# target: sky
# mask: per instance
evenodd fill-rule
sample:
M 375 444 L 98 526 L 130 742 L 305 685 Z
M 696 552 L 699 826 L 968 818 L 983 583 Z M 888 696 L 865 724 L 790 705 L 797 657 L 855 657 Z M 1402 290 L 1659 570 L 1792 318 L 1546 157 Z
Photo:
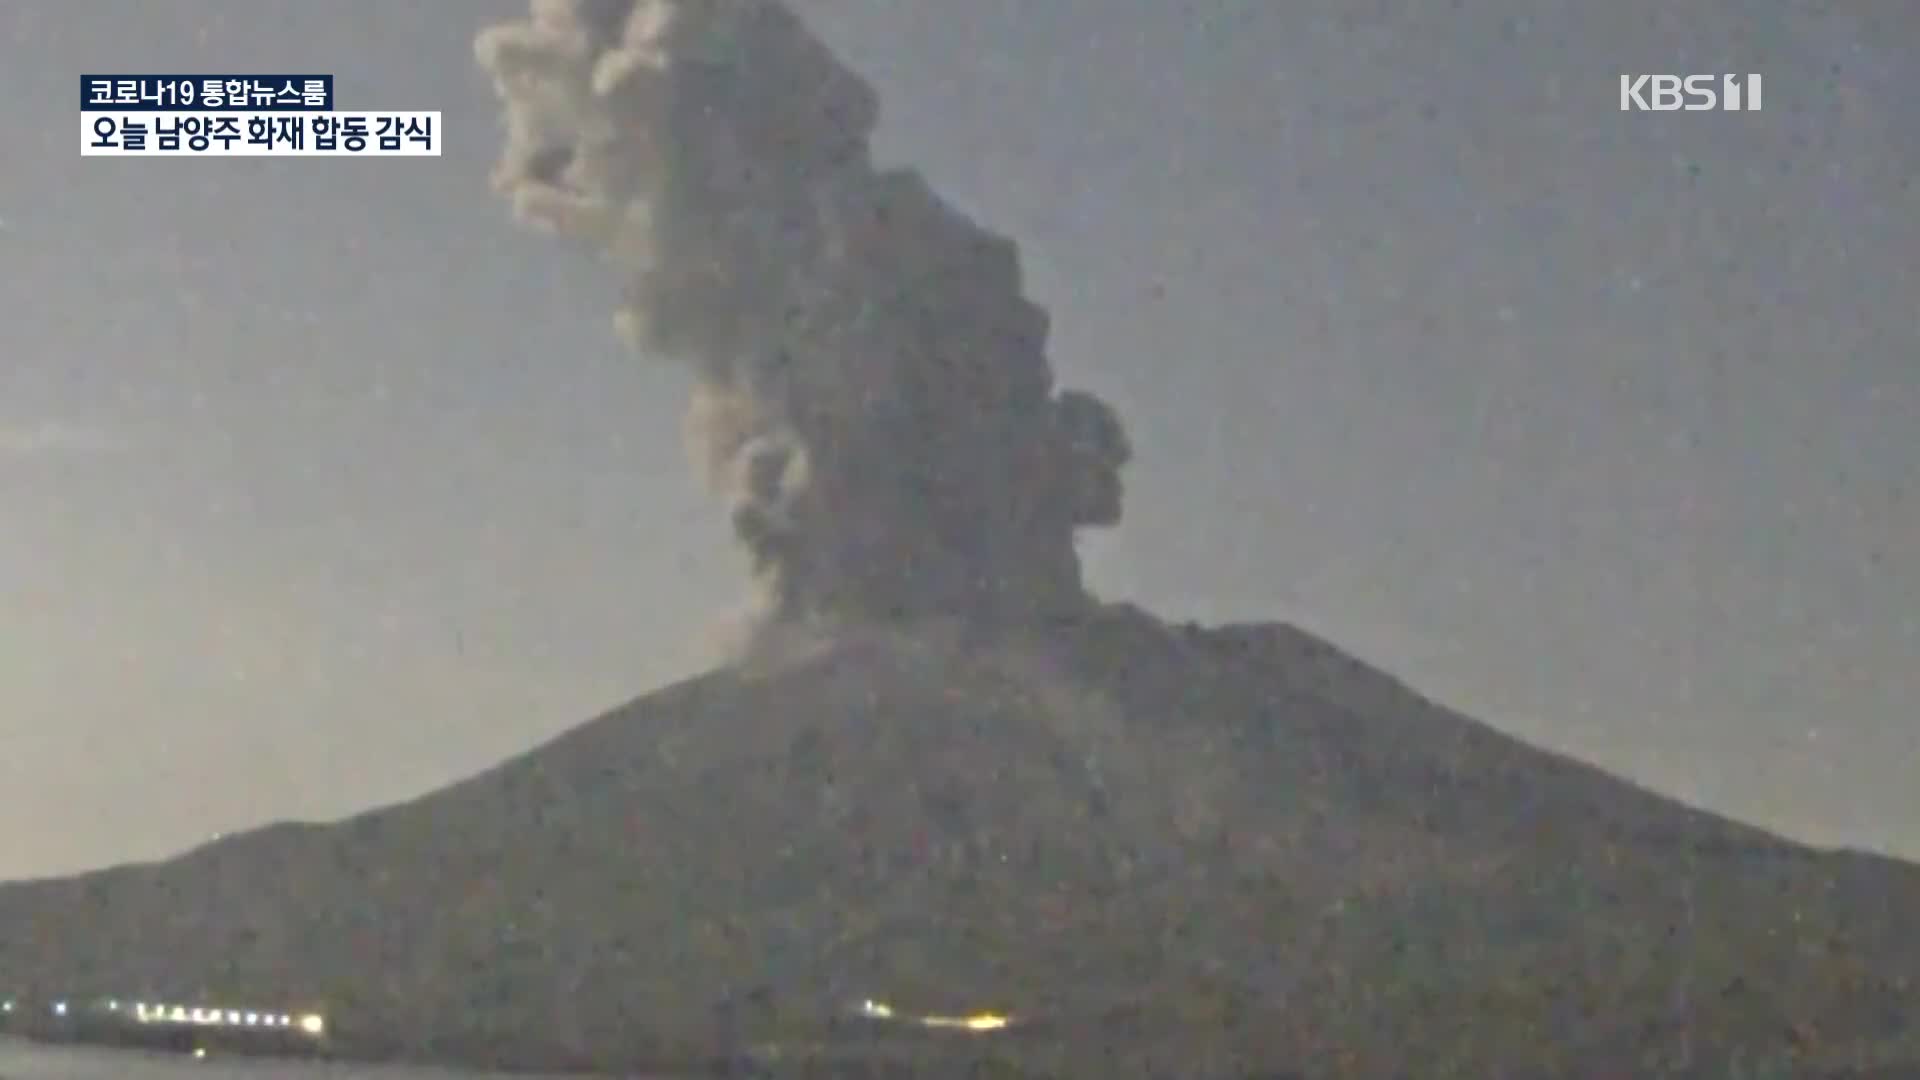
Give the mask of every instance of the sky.
M 1920 125 L 1913 124 L 1920 9 L 1900 1 L 1676 6 L 1650 0 L 1259 3 L 1254 0 L 800 0 L 794 6 L 881 93 L 883 158 L 920 167 L 951 201 L 1020 242 L 1032 294 L 1052 312 L 1055 369 L 1118 406 L 1135 446 L 1125 521 L 1083 544 L 1093 589 L 1180 620 L 1297 622 L 1449 705 L 1687 800 L 1816 842 L 1920 855 Z M 616 283 L 583 255 L 515 227 L 486 182 L 500 138 L 492 92 L 471 58 L 474 31 L 523 7 L 512 0 L 8 0 L 0 29 L 0 426 L 0 879 L 165 856 L 218 834 L 286 818 L 325 819 L 426 792 L 713 662 L 713 634 L 748 591 L 723 515 L 689 471 L 679 429 L 688 376 L 624 351 L 610 330 Z M 446 154 L 409 159 L 82 159 L 76 142 L 79 73 L 331 71 L 344 107 L 443 110 Z M 1761 72 L 1762 113 L 1621 113 L 1620 73 Z

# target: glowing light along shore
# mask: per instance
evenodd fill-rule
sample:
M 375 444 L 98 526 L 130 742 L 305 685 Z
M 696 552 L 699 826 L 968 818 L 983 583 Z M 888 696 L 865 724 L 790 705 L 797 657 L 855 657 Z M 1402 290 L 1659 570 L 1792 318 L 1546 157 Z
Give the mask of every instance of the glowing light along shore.
M 47 1003 L 46 1012 L 57 1021 L 79 1020 L 84 1017 L 115 1018 L 123 1022 L 156 1027 L 217 1028 L 280 1030 L 318 1039 L 327 1033 L 325 1016 L 315 1012 L 296 1013 L 254 1008 L 239 1008 L 111 999 L 86 1001 L 57 999 Z M 10 1020 L 22 1014 L 21 1002 L 13 998 L 0 999 L 0 1020 Z
M 930 1014 L 918 1015 L 901 1013 L 889 1005 L 869 999 L 861 1002 L 858 1011 L 861 1016 L 878 1020 L 899 1021 L 933 1029 L 950 1029 L 977 1032 L 997 1031 L 1008 1028 L 1013 1022 L 1012 1017 L 992 1012 L 981 1012 L 963 1016 L 947 1016 Z
M 223 1027 L 295 1028 L 308 1035 L 319 1037 L 325 1034 L 325 1018 L 318 1013 L 293 1014 L 207 1007 L 193 1007 L 176 1004 L 152 1004 L 135 1001 L 132 1008 L 133 1017 L 138 1023 Z M 117 1009 L 117 1003 L 109 1003 L 109 1009 Z

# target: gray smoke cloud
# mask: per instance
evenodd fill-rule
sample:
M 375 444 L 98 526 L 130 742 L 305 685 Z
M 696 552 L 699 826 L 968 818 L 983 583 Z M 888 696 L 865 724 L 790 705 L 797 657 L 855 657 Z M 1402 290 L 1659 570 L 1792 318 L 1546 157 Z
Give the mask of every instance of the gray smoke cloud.
M 1116 413 L 1093 395 L 1057 388 L 1045 353 L 1047 314 L 1023 296 L 1017 248 L 945 204 L 916 172 L 876 168 L 868 144 L 879 113 L 874 93 L 776 0 L 533 0 L 530 19 L 485 30 L 475 47 L 503 102 L 507 142 L 493 178 L 521 221 L 590 244 L 619 270 L 625 291 L 616 326 L 636 349 L 689 364 L 699 382 L 686 425 L 692 452 L 711 483 L 730 500 L 735 531 L 753 558 L 769 614 L 777 618 L 886 619 L 935 615 L 1014 620 L 1078 609 L 1087 603 L 1073 540 L 1077 528 L 1116 524 L 1122 511 L 1119 472 L 1131 453 Z

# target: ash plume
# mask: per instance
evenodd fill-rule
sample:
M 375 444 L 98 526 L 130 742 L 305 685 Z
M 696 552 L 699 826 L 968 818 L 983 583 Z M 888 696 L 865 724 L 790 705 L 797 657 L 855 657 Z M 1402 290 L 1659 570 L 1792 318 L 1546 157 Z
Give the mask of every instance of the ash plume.
M 754 561 L 768 615 L 777 619 L 891 619 L 943 615 L 1012 621 L 1086 606 L 1074 541 L 1077 528 L 1117 523 L 1128 444 L 1115 412 L 1093 395 L 1057 389 L 1044 351 L 1048 317 L 1023 295 L 1017 248 L 945 204 L 916 172 L 877 168 L 868 145 L 879 112 L 874 93 L 776 0 L 533 0 L 530 19 L 487 29 L 475 48 L 503 100 L 507 142 L 493 178 L 521 221 L 588 244 L 616 266 L 625 291 L 616 325 L 637 350 L 688 364 L 699 382 L 686 424 L 691 450 L 710 483 L 729 499 L 734 530 Z

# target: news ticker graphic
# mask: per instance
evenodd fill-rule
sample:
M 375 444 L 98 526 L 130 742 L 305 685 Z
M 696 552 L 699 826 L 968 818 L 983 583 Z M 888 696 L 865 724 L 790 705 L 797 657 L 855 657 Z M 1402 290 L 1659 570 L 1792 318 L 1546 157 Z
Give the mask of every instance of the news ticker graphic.
M 81 75 L 82 156 L 440 156 L 441 114 L 437 111 L 335 110 L 334 76 L 317 74 L 210 75 Z
M 91 112 L 82 114 L 83 156 L 257 156 L 280 155 L 329 156 L 440 156 L 440 112 L 349 112 L 301 113 L 242 112 L 238 113 L 149 112 L 122 114 Z
M 332 75 L 81 75 L 81 110 L 126 112 L 227 111 L 330 111 L 334 108 Z

